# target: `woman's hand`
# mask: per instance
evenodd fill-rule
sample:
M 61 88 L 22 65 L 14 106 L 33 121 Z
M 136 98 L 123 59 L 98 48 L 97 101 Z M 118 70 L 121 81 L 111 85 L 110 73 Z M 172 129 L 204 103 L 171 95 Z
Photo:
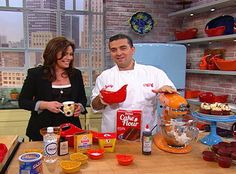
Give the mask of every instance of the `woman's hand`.
M 177 90 L 170 86 L 166 85 L 162 86 L 161 88 L 152 90 L 152 92 L 157 93 L 177 93 Z
M 81 112 L 81 106 L 77 103 L 75 103 L 74 117 L 79 117 L 79 116 Z
M 63 105 L 62 104 L 62 103 L 56 101 L 52 101 L 46 102 L 48 101 L 44 101 L 40 102 L 39 108 L 40 110 L 44 110 L 46 109 L 50 111 L 50 112 L 57 113 L 61 112 L 60 109 Z

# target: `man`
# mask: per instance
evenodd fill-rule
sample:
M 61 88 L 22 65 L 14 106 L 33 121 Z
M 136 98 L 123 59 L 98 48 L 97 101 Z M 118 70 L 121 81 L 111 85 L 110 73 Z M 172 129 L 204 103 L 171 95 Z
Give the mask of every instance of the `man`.
M 133 110 L 137 110 L 137 109 L 142 111 L 142 130 L 147 123 L 151 129 L 157 124 L 157 100 L 158 102 L 157 94 L 163 92 L 173 93 L 177 91 L 176 90 L 172 82 L 167 76 L 164 71 L 152 66 L 143 65 L 136 63 L 133 57 L 135 50 L 132 39 L 130 37 L 123 34 L 118 34 L 109 38 L 109 48 L 111 56 L 116 65 L 113 67 L 104 71 L 97 77 L 95 86 L 92 91 L 91 100 L 91 105 L 94 110 L 98 111 L 102 111 L 102 126 L 101 128 L 102 132 L 116 132 L 116 114 L 119 109 Z M 100 94 L 100 90 L 105 88 L 111 91 L 116 91 L 125 84 L 128 84 L 127 89 L 127 95 L 125 101 L 121 103 L 112 104 L 110 105 L 104 102 Z

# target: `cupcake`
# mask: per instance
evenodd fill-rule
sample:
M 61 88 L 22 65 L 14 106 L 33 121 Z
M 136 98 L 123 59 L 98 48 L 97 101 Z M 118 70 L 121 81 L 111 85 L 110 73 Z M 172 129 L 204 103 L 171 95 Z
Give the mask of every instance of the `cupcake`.
M 224 104 L 223 107 L 223 115 L 230 115 L 231 110 L 229 106 L 227 105 L 229 104 Z
M 221 103 L 216 103 L 218 102 L 215 103 L 210 105 L 211 109 L 211 114 L 214 115 L 223 115 L 223 111 L 221 105 Z
M 200 112 L 206 114 L 210 114 L 211 113 L 211 109 L 210 104 L 203 102 L 205 103 L 201 103 L 200 108 Z

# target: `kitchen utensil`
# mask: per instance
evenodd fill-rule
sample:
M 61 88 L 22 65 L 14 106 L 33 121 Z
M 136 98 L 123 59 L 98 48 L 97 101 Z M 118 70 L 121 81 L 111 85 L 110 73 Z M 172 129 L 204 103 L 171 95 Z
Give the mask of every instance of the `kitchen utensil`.
M 67 123 L 60 125 L 61 130 L 60 135 L 60 136 L 65 137 L 66 141 L 67 140 L 70 147 L 74 147 L 74 134 L 77 133 L 81 133 L 86 131 L 84 130 L 83 130 L 74 125 L 70 123 Z
M 112 92 L 114 91 L 109 91 L 105 89 L 102 89 L 100 92 L 103 98 L 102 98 L 105 103 L 111 104 L 123 102 L 126 99 L 127 87 L 129 85 L 125 84 L 127 85 L 123 85 L 118 91 Z

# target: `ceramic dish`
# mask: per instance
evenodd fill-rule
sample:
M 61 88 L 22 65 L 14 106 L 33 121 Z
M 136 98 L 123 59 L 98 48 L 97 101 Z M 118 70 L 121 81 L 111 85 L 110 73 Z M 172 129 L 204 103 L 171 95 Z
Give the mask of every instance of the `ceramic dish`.
M 81 162 L 68 160 L 62 160 L 60 163 L 60 165 L 64 173 L 74 173 L 79 171 L 80 169 Z
M 95 159 L 95 160 L 103 158 L 104 152 L 106 152 L 102 149 L 89 149 L 88 148 L 87 153 L 90 159 Z
M 128 154 L 117 154 L 116 157 L 119 164 L 122 165 L 126 166 L 131 164 L 133 162 L 133 158 L 134 159 L 132 155 Z
M 132 16 L 130 19 L 130 23 L 131 27 L 133 30 L 134 31 L 139 34 L 144 34 L 150 32 L 153 28 L 154 24 L 154 20 L 153 20 L 151 15 L 145 12 L 138 12 L 133 15 Z
M 104 102 L 109 104 L 120 103 L 124 101 L 125 101 L 127 93 L 127 86 L 129 85 L 125 84 L 127 85 L 123 85 L 119 90 L 115 91 L 111 91 L 104 89 L 103 88 L 100 92 L 103 98 L 102 98 Z

